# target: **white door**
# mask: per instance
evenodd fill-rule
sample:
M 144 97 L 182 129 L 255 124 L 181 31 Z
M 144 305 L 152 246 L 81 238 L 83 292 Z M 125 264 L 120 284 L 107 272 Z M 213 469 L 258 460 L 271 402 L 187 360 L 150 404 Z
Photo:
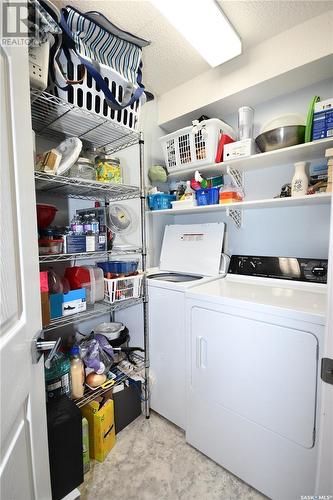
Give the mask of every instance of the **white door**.
M 1 369 L 1 438 L 0 445 L 1 455 L 0 470 L 1 486 L 0 497 L 4 500 L 47 500 L 51 498 L 48 455 L 43 362 L 41 358 L 38 364 L 32 364 L 31 347 L 32 338 L 41 330 L 41 313 L 40 309 L 37 234 L 33 169 L 33 153 L 29 96 L 28 60 L 26 47 L 0 47 L 1 149 L 1 321 L 0 347 Z

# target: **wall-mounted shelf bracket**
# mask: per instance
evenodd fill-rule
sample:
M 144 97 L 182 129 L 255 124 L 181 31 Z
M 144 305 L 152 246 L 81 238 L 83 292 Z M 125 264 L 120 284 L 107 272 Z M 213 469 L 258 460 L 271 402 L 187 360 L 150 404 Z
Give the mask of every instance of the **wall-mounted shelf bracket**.
M 244 178 L 244 172 L 231 168 L 233 167 L 227 166 L 227 174 L 230 176 L 233 183 L 239 190 L 244 198 L 245 197 Z
M 228 218 L 229 216 L 237 228 L 238 229 L 240 229 L 242 227 L 243 219 L 243 210 L 227 208 L 226 210 L 226 214 Z

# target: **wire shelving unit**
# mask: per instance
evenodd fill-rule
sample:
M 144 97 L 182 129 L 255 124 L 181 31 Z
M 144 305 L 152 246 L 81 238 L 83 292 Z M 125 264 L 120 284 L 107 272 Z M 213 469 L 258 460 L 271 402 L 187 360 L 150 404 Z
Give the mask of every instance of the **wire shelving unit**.
M 94 260 L 109 257 L 124 256 L 140 254 L 141 256 L 142 249 L 138 247 L 139 248 L 135 248 L 123 250 L 111 250 L 91 252 L 73 253 L 54 254 L 42 255 L 39 256 L 39 260 L 40 264 L 67 261 L 85 260 L 92 259 Z
M 100 396 L 110 391 L 114 387 L 123 383 L 131 377 L 143 374 L 145 369 L 145 361 L 143 357 L 138 354 L 134 353 L 131 356 L 135 364 L 132 364 L 132 369 L 130 373 L 122 372 L 118 373 L 114 381 L 113 385 L 106 388 L 101 387 L 94 390 L 90 389 L 86 387 L 83 397 L 75 400 L 75 404 L 79 407 L 81 407 Z
M 36 90 L 31 90 L 31 104 L 32 126 L 36 134 L 45 136 L 56 141 L 60 141 L 66 137 L 78 137 L 89 147 L 102 148 L 109 153 L 114 153 L 128 147 L 138 143 L 140 138 L 140 133 L 130 129 L 110 119 L 101 117 L 93 112 L 79 107 L 55 96 L 45 91 L 41 92 Z
M 138 187 L 121 184 L 111 183 L 106 183 L 63 176 L 44 173 L 35 171 L 35 180 L 36 190 L 61 197 L 87 200 L 114 201 L 120 201 L 140 197 L 140 191 Z
M 67 137 L 79 137 L 85 146 L 101 149 L 111 154 L 137 144 L 139 151 L 140 177 L 140 186 L 132 186 L 121 184 L 102 183 L 97 181 L 91 181 L 63 176 L 50 175 L 43 172 L 35 172 L 35 180 L 36 190 L 54 196 L 78 199 L 104 201 L 106 205 L 113 202 L 140 198 L 141 234 L 140 247 L 122 251 L 118 250 L 92 253 L 64 254 L 40 256 L 40 264 L 54 262 L 64 262 L 70 260 L 79 260 L 122 255 L 139 254 L 141 258 L 141 263 L 143 275 L 142 297 L 135 299 L 130 299 L 113 304 L 103 301 L 87 307 L 87 310 L 81 313 L 55 319 L 42 331 L 49 332 L 76 323 L 136 305 L 141 303 L 143 308 L 143 335 L 144 355 L 140 362 L 140 368 L 144 373 L 144 395 L 143 399 L 146 419 L 150 416 L 149 403 L 149 357 L 148 304 L 147 285 L 145 276 L 147 247 L 146 240 L 144 154 L 144 142 L 143 133 L 132 130 L 115 121 L 78 107 L 48 93 L 32 90 L 31 95 L 32 126 L 36 134 L 58 142 Z M 90 396 L 92 400 L 98 395 L 95 390 Z M 124 381 L 129 376 L 124 374 Z
M 113 304 L 111 304 L 106 301 L 97 302 L 92 305 L 88 305 L 86 311 L 71 315 L 67 316 L 64 316 L 51 320 L 50 324 L 43 328 L 44 333 L 70 325 L 91 319 L 95 317 L 110 313 L 124 309 L 143 302 L 143 298 L 137 298 L 116 302 Z

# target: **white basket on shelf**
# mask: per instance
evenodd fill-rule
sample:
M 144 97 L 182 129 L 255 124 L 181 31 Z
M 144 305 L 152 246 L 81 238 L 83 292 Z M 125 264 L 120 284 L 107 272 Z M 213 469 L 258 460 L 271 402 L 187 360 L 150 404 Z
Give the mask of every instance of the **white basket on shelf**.
M 141 106 L 146 100 L 145 95 L 131 105 L 122 110 L 114 110 L 109 107 L 102 92 L 86 70 L 82 83 L 76 84 L 69 86 L 69 90 L 63 90 L 51 81 L 48 92 L 68 102 L 108 120 L 132 130 L 136 131 L 138 128 L 139 117 Z M 130 84 L 120 74 L 103 64 L 98 65 L 101 76 L 120 103 L 125 95 L 125 103 L 129 99 L 125 94 Z M 69 62 L 62 51 L 59 56 L 59 62 L 70 80 L 79 80 L 82 75 L 80 72 L 80 59 L 71 51 L 71 60 Z M 50 72 L 50 80 L 53 76 Z
M 143 274 L 136 274 L 138 275 L 119 278 L 112 279 L 108 279 L 104 278 L 104 293 L 105 291 L 104 300 L 112 304 L 118 302 L 141 297 L 142 293 L 142 282 Z
M 160 141 L 168 171 L 172 172 L 175 170 L 194 167 L 198 167 L 212 163 L 214 164 L 219 141 L 222 134 L 226 134 L 236 141 L 236 133 L 233 128 L 221 120 L 214 118 L 205 120 L 199 123 L 193 121 L 194 125 L 181 129 L 160 138 Z

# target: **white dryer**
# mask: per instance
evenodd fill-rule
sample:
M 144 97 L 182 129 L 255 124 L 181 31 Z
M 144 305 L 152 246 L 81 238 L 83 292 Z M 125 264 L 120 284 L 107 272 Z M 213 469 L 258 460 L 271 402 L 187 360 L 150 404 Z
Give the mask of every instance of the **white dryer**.
M 319 408 L 321 343 L 324 331 L 326 300 L 326 273 L 327 261 L 236 256 L 231 258 L 230 271 L 226 278 L 202 285 L 186 292 L 187 356 L 187 374 L 186 378 L 187 398 L 186 440 L 221 465 L 274 500 L 293 500 L 305 495 L 316 495 L 315 484 L 318 440 L 317 415 Z
M 225 227 L 224 223 L 208 223 L 206 224 L 176 225 L 166 225 L 161 251 L 160 266 L 149 271 L 148 276 L 150 360 L 151 388 L 151 408 L 180 427 L 185 429 L 185 303 L 184 292 L 190 288 L 219 278 L 223 272 L 225 276 L 228 257 L 222 254 L 222 250 Z

